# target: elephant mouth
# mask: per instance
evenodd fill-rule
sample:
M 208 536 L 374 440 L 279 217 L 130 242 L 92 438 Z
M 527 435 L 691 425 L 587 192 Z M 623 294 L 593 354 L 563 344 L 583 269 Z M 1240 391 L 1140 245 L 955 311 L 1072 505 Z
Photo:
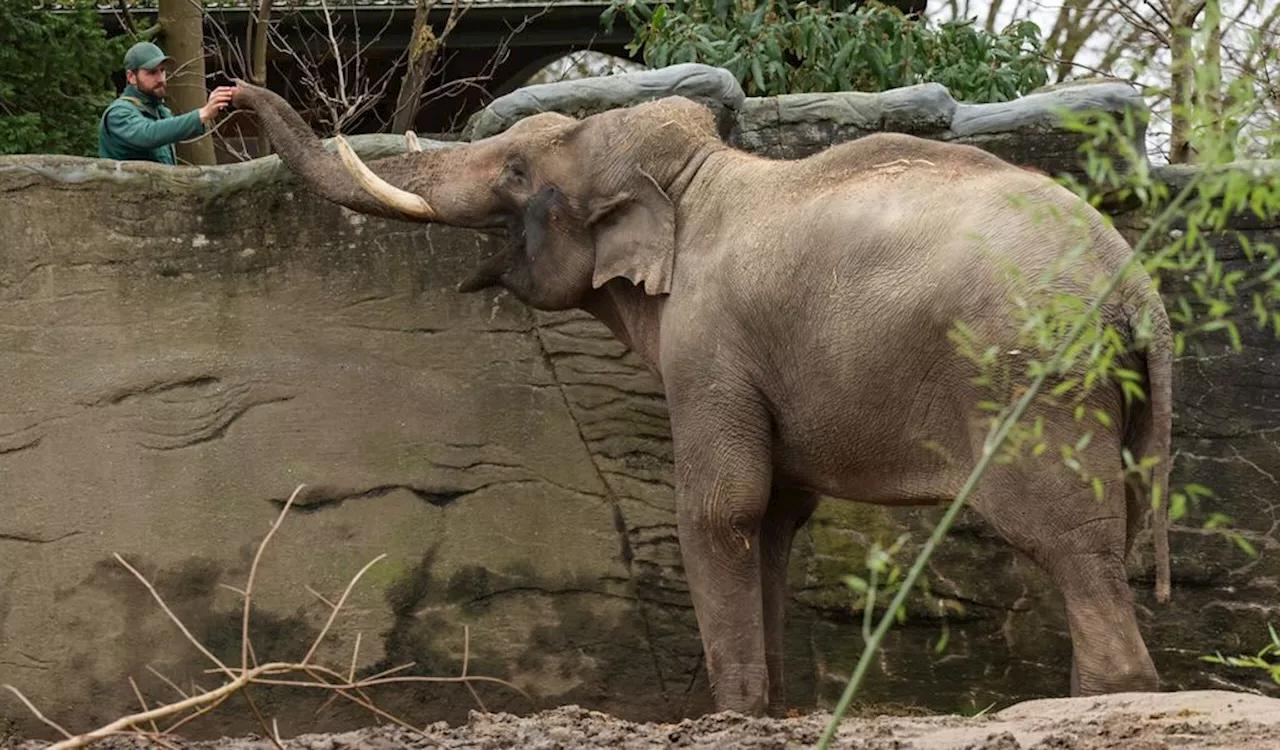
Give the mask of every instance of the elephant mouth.
M 505 235 L 505 247 L 482 262 L 473 273 L 458 283 L 457 290 L 462 293 L 473 293 L 501 285 L 505 276 L 515 269 L 518 260 L 523 251 L 524 235 L 523 228 L 514 222 L 494 234 Z

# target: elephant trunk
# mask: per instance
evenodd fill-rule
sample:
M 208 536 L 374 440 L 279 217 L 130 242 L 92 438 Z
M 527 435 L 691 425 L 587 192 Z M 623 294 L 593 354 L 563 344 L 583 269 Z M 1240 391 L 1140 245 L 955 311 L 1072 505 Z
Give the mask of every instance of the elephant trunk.
M 238 80 L 234 104 L 239 109 L 253 110 L 285 165 L 301 178 L 309 190 L 323 198 L 363 213 L 388 218 L 427 221 L 439 218 L 424 197 L 405 191 L 397 186 L 408 181 L 418 159 L 425 155 L 420 152 L 377 160 L 370 165 L 362 163 L 339 136 L 337 156 L 327 150 L 301 117 L 283 98 L 267 89 Z
M 282 97 L 264 88 L 238 81 L 234 105 L 254 112 L 285 165 L 302 179 L 309 190 L 323 198 L 365 214 L 403 220 L 437 222 L 466 228 L 489 229 L 505 226 L 489 188 L 503 164 L 501 148 L 468 144 L 425 150 L 409 145 L 409 153 L 363 163 L 341 136 L 336 137 L 337 155 L 327 150 L 301 117 Z
M 490 257 L 457 285 L 457 291 L 464 293 L 471 293 L 497 286 L 502 285 L 504 281 L 510 281 L 509 276 L 518 266 L 518 249 L 523 238 L 517 235 L 516 241 L 509 243 L 505 249 Z M 513 290 L 518 293 L 523 292 L 523 287 Z

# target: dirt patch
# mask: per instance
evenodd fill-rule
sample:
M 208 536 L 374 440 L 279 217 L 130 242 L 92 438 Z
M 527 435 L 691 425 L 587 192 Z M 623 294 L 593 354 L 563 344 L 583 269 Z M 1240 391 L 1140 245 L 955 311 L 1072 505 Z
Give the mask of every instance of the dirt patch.
M 1280 699 L 1222 691 L 1190 691 L 1178 693 L 1134 694 L 1029 701 L 980 718 L 952 716 L 852 718 L 843 723 L 834 746 L 854 750 L 1135 750 L 1280 749 Z M 633 723 L 571 705 L 529 716 L 473 713 L 468 724 L 452 727 L 444 723 L 431 725 L 420 735 L 398 727 L 384 726 L 343 733 L 301 735 L 285 742 L 287 750 L 403 750 L 411 748 L 462 748 L 550 750 L 596 748 L 627 750 L 738 748 L 753 749 L 814 747 L 830 714 L 818 713 L 787 719 L 750 718 L 724 712 L 671 724 Z M 169 741 L 179 750 L 274 750 L 271 742 L 256 736 L 197 742 Z M 133 750 L 149 746 L 145 741 L 118 737 L 96 745 L 101 750 Z M 41 750 L 47 742 L 8 743 L 15 750 Z

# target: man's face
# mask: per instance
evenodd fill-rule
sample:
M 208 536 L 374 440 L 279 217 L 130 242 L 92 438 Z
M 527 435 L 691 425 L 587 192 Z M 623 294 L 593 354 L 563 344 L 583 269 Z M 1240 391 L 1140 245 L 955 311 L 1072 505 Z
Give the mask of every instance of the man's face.
M 126 77 L 129 83 L 133 85 L 143 93 L 159 99 L 165 97 L 167 86 L 167 76 L 164 62 L 152 70 L 140 69 L 133 71 L 126 71 Z

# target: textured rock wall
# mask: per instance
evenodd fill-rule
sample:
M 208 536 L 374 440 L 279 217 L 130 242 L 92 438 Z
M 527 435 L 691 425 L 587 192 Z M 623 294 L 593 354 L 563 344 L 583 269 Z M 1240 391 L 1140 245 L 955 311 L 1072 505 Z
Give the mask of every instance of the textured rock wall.
M 258 582 L 252 632 L 259 659 L 299 658 L 328 612 L 306 585 L 333 600 L 363 563 L 384 552 L 337 621 L 324 654 L 345 665 L 361 632 L 360 665 L 368 673 L 412 660 L 417 674 L 452 675 L 461 668 L 464 625 L 471 625 L 471 671 L 512 679 L 547 705 L 578 701 L 632 717 L 677 715 L 705 708 L 696 629 L 680 579 L 670 522 L 665 414 L 657 386 L 603 329 L 579 316 L 537 318 L 505 296 L 458 296 L 452 285 L 485 254 L 479 234 L 361 217 L 297 191 L 274 161 L 201 172 L 47 157 L 0 164 L 0 225 L 11 228 L 0 270 L 0 446 L 0 681 L 18 685 L 58 722 L 87 729 L 134 706 L 127 678 L 136 678 L 150 701 L 172 696 L 148 665 L 186 686 L 207 666 L 117 561 L 116 552 L 156 580 L 160 591 L 220 657 L 239 662 L 238 596 L 224 586 L 242 586 L 254 548 L 297 483 L 311 486 L 268 550 Z M 464 718 L 472 698 L 458 685 L 388 697 L 387 706 L 415 721 Z M 344 709 L 311 723 L 318 699 L 274 691 L 259 696 L 291 731 L 364 722 L 367 717 Z M 203 731 L 215 733 L 255 729 L 242 705 L 228 705 Z M 481 685 L 487 706 L 520 710 L 529 705 L 510 689 Z M 6 691 L 1 714 L 37 729 Z
M 471 671 L 514 680 L 548 705 L 572 702 L 631 718 L 664 719 L 707 710 L 709 698 L 675 535 L 667 419 L 659 385 L 600 325 L 581 314 L 535 314 L 500 294 L 458 296 L 451 287 L 486 251 L 474 233 L 360 217 L 300 191 L 274 158 L 208 171 L 48 157 L 0 159 L 0 219 L 10 243 L 0 258 L 0 347 L 5 388 L 0 399 L 0 681 L 17 684 L 57 721 L 82 729 L 132 708 L 131 675 L 151 701 L 170 696 L 149 665 L 187 686 L 206 666 L 111 555 L 118 553 L 155 578 L 162 593 L 221 657 L 238 661 L 238 595 L 255 545 L 298 482 L 311 486 L 263 560 L 252 631 L 259 659 L 298 657 L 328 612 L 305 586 L 333 598 L 358 567 L 384 551 L 336 625 L 323 654 L 345 664 L 360 633 L 359 668 L 366 674 L 412 660 L 417 674 L 454 675 L 462 663 L 464 625 L 471 628 Z M 1175 601 L 1162 607 L 1151 600 L 1149 551 L 1140 543 L 1131 569 L 1145 635 L 1170 688 L 1237 684 L 1273 690 L 1250 676 L 1204 667 L 1195 657 L 1206 650 L 1255 649 L 1276 612 L 1275 487 L 1279 475 L 1272 339 L 1254 336 L 1244 355 L 1215 352 L 1178 363 L 1178 472 L 1220 490 L 1211 508 L 1231 514 L 1263 553 L 1256 561 L 1189 521 L 1174 536 Z M 1059 599 L 1042 574 L 967 515 L 929 571 L 935 591 L 958 605 L 946 618 L 947 648 L 934 652 L 945 625 L 921 610 L 892 634 L 864 700 L 953 711 L 1067 692 L 1069 645 Z M 1048 126 L 1047 109 L 1017 102 L 976 118 L 929 86 L 885 94 L 740 100 L 717 72 L 695 67 L 680 72 L 681 91 L 720 101 L 729 139 L 763 153 L 794 156 L 878 127 L 1008 145 L 1016 162 L 1053 170 L 1072 138 Z M 834 701 L 862 645 L 841 576 L 860 570 L 867 545 L 910 529 L 920 542 L 939 513 L 827 501 L 797 541 L 787 650 L 790 697 L 797 708 Z M 413 721 L 464 718 L 472 698 L 458 685 L 380 692 L 384 705 Z M 289 733 L 364 723 L 367 717 L 342 707 L 313 718 L 319 697 L 263 690 L 257 697 Z M 601 95 L 578 86 L 535 92 L 541 109 L 617 106 L 663 92 L 664 70 Z M 256 725 L 239 704 L 198 725 L 205 734 L 252 731 Z M 479 687 L 488 707 L 523 711 L 528 702 L 502 687 Z M 1134 104 L 1107 85 L 1050 98 Z M 398 138 L 356 137 L 365 157 L 401 150 Z M 1280 222 L 1239 223 L 1256 240 L 1279 240 Z M 529 112 L 513 105 L 494 125 L 472 121 L 477 138 Z M 16 701 L 3 697 L 0 714 L 37 730 Z M 1235 243 L 1222 236 L 1223 258 L 1239 257 Z M 1139 217 L 1120 217 L 1135 232 Z

